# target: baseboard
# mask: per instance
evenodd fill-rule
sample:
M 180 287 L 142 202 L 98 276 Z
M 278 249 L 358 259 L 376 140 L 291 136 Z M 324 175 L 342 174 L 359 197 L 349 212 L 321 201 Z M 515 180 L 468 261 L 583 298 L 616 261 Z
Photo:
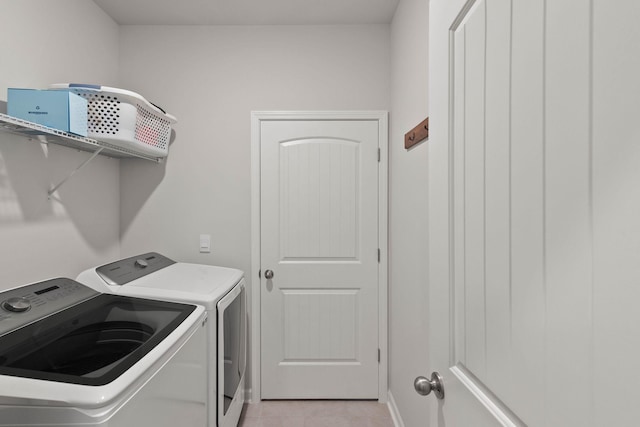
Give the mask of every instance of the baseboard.
M 250 388 L 245 388 L 244 393 L 244 402 L 247 403 L 257 403 L 251 401 L 252 395 L 252 389 Z
M 400 414 L 394 398 L 392 393 L 389 389 L 388 396 L 388 400 L 387 405 L 393 421 L 395 427 L 405 427 Z

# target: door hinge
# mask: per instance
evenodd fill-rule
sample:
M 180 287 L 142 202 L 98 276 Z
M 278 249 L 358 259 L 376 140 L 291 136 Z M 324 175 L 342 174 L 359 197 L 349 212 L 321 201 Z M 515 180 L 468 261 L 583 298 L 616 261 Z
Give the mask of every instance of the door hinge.
M 379 247 L 377 250 L 377 258 L 379 264 L 381 260 L 381 251 Z
M 380 363 L 381 359 L 381 352 L 379 348 L 378 350 L 378 354 L 377 352 L 378 356 L 378 363 Z
M 382 149 L 378 148 L 378 162 L 382 161 L 381 160 L 381 150 Z

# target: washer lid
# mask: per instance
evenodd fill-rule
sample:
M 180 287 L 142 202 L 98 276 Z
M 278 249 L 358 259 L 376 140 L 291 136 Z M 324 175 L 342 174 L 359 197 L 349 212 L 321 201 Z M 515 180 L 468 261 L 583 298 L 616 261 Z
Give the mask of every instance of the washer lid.
M 5 408 L 18 407 L 33 420 L 38 417 L 26 407 L 34 407 L 38 410 L 52 410 L 47 419 L 57 425 L 69 425 L 67 417 L 73 413 L 75 418 L 90 421 L 73 423 L 85 425 L 95 425 L 96 419 L 106 420 L 128 402 L 132 395 L 140 390 L 181 351 L 189 344 L 188 358 L 198 364 L 185 366 L 189 369 L 197 369 L 205 372 L 205 359 L 196 362 L 196 353 L 204 352 L 206 340 L 203 324 L 206 314 L 203 307 L 198 306 L 183 322 L 145 356 L 110 383 L 100 386 L 94 386 L 7 375 L 0 375 L 0 406 Z M 184 391 L 189 386 L 178 381 L 175 386 Z M 180 368 L 174 364 L 172 370 Z M 62 420 L 54 423 L 53 419 Z
M 195 310 L 196 306 L 169 302 L 148 300 L 116 295 L 103 294 L 7 334 L 0 338 L 0 374 L 51 381 L 98 386 L 110 383 L 140 360 L 162 341 Z

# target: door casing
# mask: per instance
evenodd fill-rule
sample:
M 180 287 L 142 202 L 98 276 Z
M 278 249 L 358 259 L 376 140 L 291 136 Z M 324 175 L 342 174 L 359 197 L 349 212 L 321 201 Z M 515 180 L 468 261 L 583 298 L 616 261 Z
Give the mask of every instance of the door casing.
M 251 388 L 246 390 L 246 400 L 255 403 L 261 400 L 260 344 L 261 324 L 260 285 L 259 274 L 261 266 L 261 253 L 260 205 L 261 195 L 260 177 L 261 163 L 260 136 L 261 122 L 266 121 L 321 120 L 370 120 L 378 122 L 380 155 L 378 181 L 378 239 L 380 246 L 380 261 L 378 267 L 378 292 L 379 296 L 378 303 L 379 314 L 378 319 L 378 339 L 380 350 L 380 357 L 378 381 L 378 401 L 386 404 L 388 396 L 388 112 L 384 111 L 253 111 L 251 115 L 251 215 L 251 259 L 250 292 L 247 305 L 251 308 L 250 317 Z

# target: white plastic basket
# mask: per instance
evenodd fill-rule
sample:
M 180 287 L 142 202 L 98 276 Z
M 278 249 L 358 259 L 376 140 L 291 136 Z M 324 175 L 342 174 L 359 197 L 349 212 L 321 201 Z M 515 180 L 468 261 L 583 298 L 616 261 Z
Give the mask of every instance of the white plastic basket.
M 114 145 L 134 152 L 156 157 L 166 157 L 168 153 L 171 131 L 171 126 L 178 121 L 175 117 L 166 113 L 135 92 L 103 86 L 80 84 L 65 84 L 51 84 L 50 89 L 61 89 L 68 90 L 88 100 L 88 137 Z

